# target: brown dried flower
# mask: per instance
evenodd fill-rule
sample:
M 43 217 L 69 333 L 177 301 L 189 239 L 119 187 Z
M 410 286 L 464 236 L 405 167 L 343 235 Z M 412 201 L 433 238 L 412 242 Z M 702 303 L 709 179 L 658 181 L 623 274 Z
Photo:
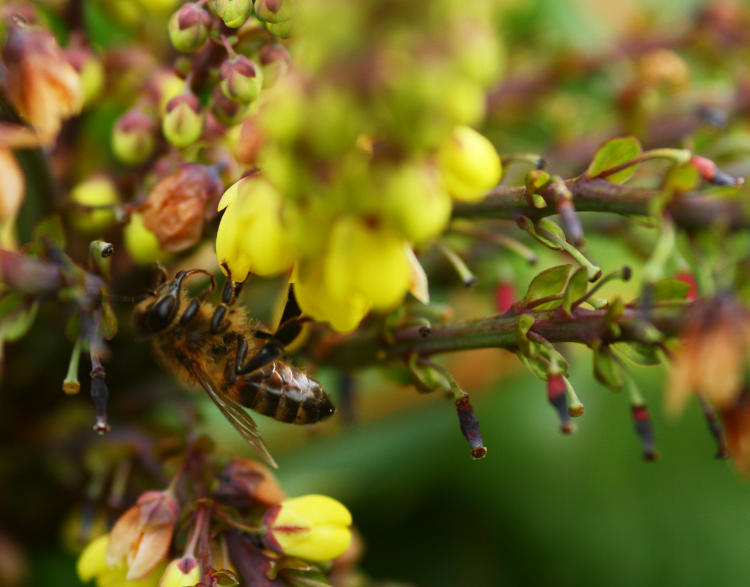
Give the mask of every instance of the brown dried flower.
M 162 248 L 166 251 L 174 253 L 184 251 L 197 243 L 201 236 L 204 221 L 215 217 L 217 204 L 222 187 L 216 172 L 211 168 L 197 164 L 187 164 L 182 166 L 175 172 L 162 179 L 152 190 L 142 211 L 145 226 L 156 235 Z
M 179 505 L 176 499 L 166 492 L 158 491 L 147 491 L 140 496 L 136 504 L 125 512 L 117 521 L 111 531 L 106 553 L 106 562 L 111 567 L 118 565 L 124 558 L 128 564 L 127 581 L 138 580 L 148 575 L 167 555 L 176 523 L 179 516 Z
M 720 295 L 712 299 L 698 302 L 691 309 L 682 332 L 682 347 L 674 357 L 665 399 L 667 410 L 673 413 L 680 413 L 691 394 L 699 393 L 720 410 L 734 405 L 740 393 L 744 380 L 745 369 L 750 351 L 750 313 L 734 299 L 726 295 Z
M 78 113 L 82 105 L 82 89 L 79 75 L 69 63 L 52 34 L 42 29 L 30 28 L 18 22 L 10 27 L 2 58 L 7 69 L 6 86 L 5 90 L 9 100 L 23 118 L 38 130 L 40 137 L 45 144 L 51 143 L 59 132 L 62 120 Z

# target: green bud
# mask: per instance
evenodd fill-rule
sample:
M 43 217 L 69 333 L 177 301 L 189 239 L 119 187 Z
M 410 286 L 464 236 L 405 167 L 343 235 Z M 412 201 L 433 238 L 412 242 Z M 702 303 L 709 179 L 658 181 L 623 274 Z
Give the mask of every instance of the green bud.
M 290 37 L 295 32 L 294 21 L 290 19 L 276 23 L 268 22 L 263 22 L 263 26 L 271 33 L 277 37 L 285 39 Z
M 260 67 L 243 55 L 238 55 L 228 59 L 222 63 L 219 71 L 220 85 L 223 94 L 232 101 L 242 104 L 249 104 L 258 98 L 263 84 L 263 73 Z
M 256 0 L 255 6 L 255 10 L 257 18 L 267 23 L 279 23 L 290 20 L 294 14 L 296 1 L 292 0 Z
M 252 0 L 211 0 L 211 6 L 214 12 L 223 20 L 227 27 L 233 28 L 237 28 L 241 27 L 252 13 L 253 7 Z
M 126 164 L 135 165 L 142 163 L 152 154 L 155 144 L 155 136 L 156 125 L 154 119 L 136 108 L 128 111 L 118 120 L 113 129 L 111 140 L 111 147 L 116 158 Z
M 211 21 L 209 14 L 195 3 L 186 3 L 170 17 L 168 28 L 170 40 L 176 49 L 185 53 L 191 53 L 201 48 L 207 39 Z
M 240 104 L 227 98 L 220 87 L 216 87 L 212 93 L 211 98 L 211 111 L 220 122 L 226 126 L 234 126 L 243 120 L 249 110 L 247 104 Z
M 194 94 L 186 92 L 173 98 L 168 102 L 162 124 L 162 129 L 165 136 L 170 143 L 180 148 L 187 147 L 196 141 L 202 133 L 203 121 L 200 102 Z

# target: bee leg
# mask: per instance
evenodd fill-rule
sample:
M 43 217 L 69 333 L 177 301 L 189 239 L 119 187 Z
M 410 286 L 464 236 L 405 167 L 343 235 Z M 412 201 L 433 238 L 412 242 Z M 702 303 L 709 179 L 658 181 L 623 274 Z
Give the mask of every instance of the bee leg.
M 274 333 L 273 338 L 278 341 L 285 347 L 295 340 L 302 330 L 302 324 L 309 319 L 301 317 L 302 312 L 299 306 L 295 296 L 293 284 L 290 284 L 286 304 L 284 308 L 279 326 L 276 332 Z
M 247 374 L 272 362 L 280 356 L 283 352 L 283 344 L 272 338 L 255 354 L 245 363 L 248 350 L 247 342 L 244 338 L 240 338 L 238 344 L 235 367 L 235 374 L 240 375 Z

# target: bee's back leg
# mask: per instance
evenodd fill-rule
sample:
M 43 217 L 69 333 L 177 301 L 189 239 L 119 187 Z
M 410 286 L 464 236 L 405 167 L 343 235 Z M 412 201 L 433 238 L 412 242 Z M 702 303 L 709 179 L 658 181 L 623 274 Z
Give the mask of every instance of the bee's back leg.
M 241 339 L 238 345 L 237 359 L 235 373 L 239 375 L 249 373 L 277 359 L 283 352 L 284 347 L 294 341 L 300 333 L 305 319 L 301 317 L 301 312 L 294 293 L 293 285 L 290 285 L 287 299 L 278 329 L 271 335 L 262 331 L 255 331 L 256 337 L 268 340 L 257 353 L 245 362 L 248 348 L 245 340 Z

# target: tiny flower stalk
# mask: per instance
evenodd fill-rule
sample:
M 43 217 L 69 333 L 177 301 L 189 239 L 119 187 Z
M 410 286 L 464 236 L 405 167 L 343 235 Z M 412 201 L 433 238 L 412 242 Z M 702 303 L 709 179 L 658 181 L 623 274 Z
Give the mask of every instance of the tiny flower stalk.
M 561 372 L 551 369 L 547 376 L 547 399 L 557 413 L 560 424 L 560 431 L 564 434 L 571 434 L 575 429 L 571 419 L 568 402 L 568 392 L 565 379 Z
M 571 417 L 576 418 L 582 416 L 584 413 L 585 409 L 583 404 L 577 395 L 571 383 L 567 378 L 563 377 L 566 388 L 568 407 L 568 412 Z
M 579 217 L 576 212 L 573 202 L 573 195 L 563 179 L 559 176 L 553 176 L 549 188 L 555 199 L 556 207 L 568 238 L 574 245 L 579 247 L 583 245 L 584 241 L 584 237 L 582 225 Z
M 487 454 L 487 450 L 482 438 L 479 421 L 475 413 L 468 394 L 462 390 L 457 388 L 454 397 L 460 428 L 471 448 L 471 453 L 472 459 L 477 460 L 484 458 Z
M 78 379 L 78 371 L 82 346 L 82 338 L 79 336 L 76 340 L 73 347 L 67 373 L 62 385 L 63 392 L 70 395 L 79 393 L 80 389 L 80 383 Z
M 699 395 L 699 400 L 702 412 L 706 421 L 709 430 L 716 443 L 717 450 L 715 455 L 717 459 L 726 459 L 729 455 L 729 451 L 726 442 L 724 431 L 715 411 L 709 402 L 703 396 Z
M 350 545 L 352 538 L 351 526 L 352 518 L 347 508 L 335 499 L 322 495 L 308 495 L 300 497 L 287 499 L 269 509 L 264 516 L 263 523 L 266 529 L 263 541 L 268 548 L 278 553 L 296 557 L 315 562 L 329 561 L 343 554 Z
M 438 250 L 440 251 L 454 269 L 465 287 L 471 287 L 475 285 L 478 280 L 463 260 L 449 247 L 441 243 L 437 243 Z

